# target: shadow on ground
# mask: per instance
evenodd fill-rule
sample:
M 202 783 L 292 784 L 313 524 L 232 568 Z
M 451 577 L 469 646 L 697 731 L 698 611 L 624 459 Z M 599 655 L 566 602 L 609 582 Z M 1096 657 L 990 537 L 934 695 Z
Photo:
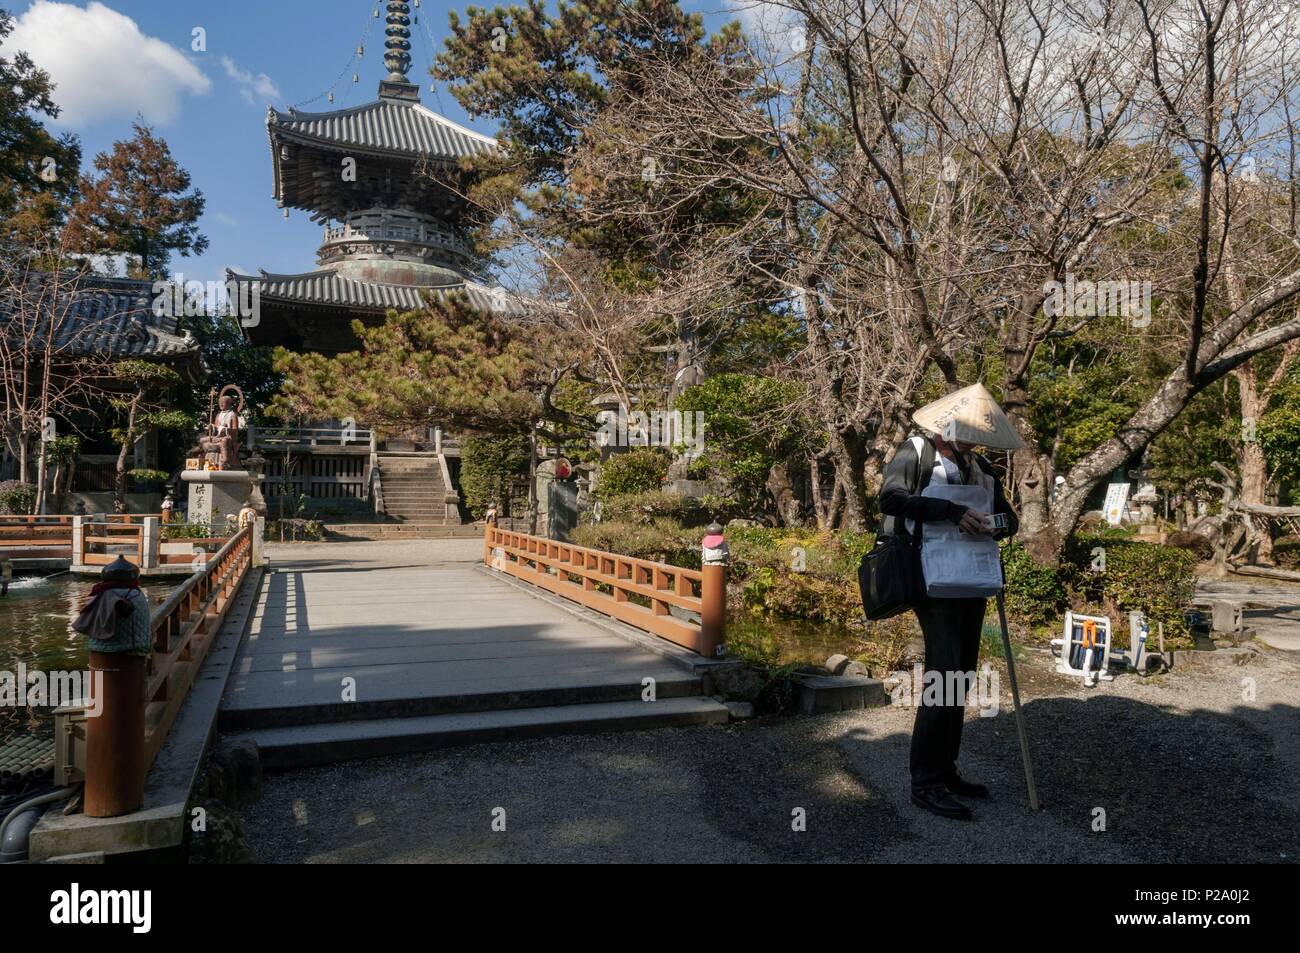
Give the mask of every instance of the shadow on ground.
M 906 766 L 912 712 L 893 708 L 826 717 L 766 719 L 731 726 L 531 740 L 356 762 L 272 776 L 263 801 L 245 810 L 256 850 L 263 861 L 366 862 L 543 861 L 716 862 L 924 862 L 1057 861 L 1285 862 L 1300 857 L 1300 828 L 1292 780 L 1274 756 L 1273 731 L 1294 731 L 1299 713 L 1294 707 L 1240 708 L 1230 715 L 1204 710 L 1176 711 L 1117 696 L 1036 699 L 1025 707 L 1044 811 L 1028 811 L 1012 715 L 967 721 L 962 769 L 993 783 L 996 797 L 980 805 L 974 823 L 949 822 L 917 812 L 909 802 Z M 495 809 L 504 811 L 506 830 L 492 831 Z M 1105 832 L 1094 830 L 1096 808 L 1105 810 Z M 796 808 L 806 817 L 806 830 L 793 829 Z

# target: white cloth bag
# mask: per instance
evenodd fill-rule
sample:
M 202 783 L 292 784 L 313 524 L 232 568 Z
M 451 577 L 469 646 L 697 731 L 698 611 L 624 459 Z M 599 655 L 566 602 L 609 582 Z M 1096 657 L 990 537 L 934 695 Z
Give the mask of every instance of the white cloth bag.
M 963 533 L 949 520 L 923 522 L 921 557 L 923 574 L 928 596 L 941 598 L 992 597 L 1003 588 L 998 544 L 991 536 Z M 992 496 L 986 488 L 977 485 L 937 484 L 933 482 L 923 490 L 922 496 L 940 498 L 990 514 L 993 504 Z

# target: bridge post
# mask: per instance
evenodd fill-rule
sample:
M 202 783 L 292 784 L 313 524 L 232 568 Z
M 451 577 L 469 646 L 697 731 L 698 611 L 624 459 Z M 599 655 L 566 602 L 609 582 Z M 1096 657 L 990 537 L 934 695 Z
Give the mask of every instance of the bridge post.
M 84 813 L 90 817 L 115 817 L 136 811 L 142 806 L 145 775 L 145 658 L 121 653 L 90 652 L 91 691 L 96 695 L 92 709 L 99 713 L 86 719 L 86 775 L 84 797 Z
M 707 529 L 707 534 L 702 541 L 701 618 L 699 654 L 707 658 L 714 658 L 725 654 L 725 616 L 727 569 L 729 562 L 729 550 L 719 524 L 713 523 Z

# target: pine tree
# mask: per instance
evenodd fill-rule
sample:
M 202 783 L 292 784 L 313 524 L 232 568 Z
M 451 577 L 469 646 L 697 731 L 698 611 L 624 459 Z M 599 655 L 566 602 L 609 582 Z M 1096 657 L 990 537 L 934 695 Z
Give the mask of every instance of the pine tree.
M 98 154 L 93 162 L 99 176 L 83 176 L 79 185 L 80 197 L 69 218 L 70 248 L 83 253 L 136 255 L 135 276 L 158 278 L 164 276 L 173 251 L 187 257 L 205 252 L 209 240 L 198 231 L 197 224 L 206 203 L 200 190 L 190 191 L 191 175 L 175 161 L 165 140 L 155 136 L 151 128 L 139 121 L 133 124 L 134 138 L 115 142 L 111 152 Z

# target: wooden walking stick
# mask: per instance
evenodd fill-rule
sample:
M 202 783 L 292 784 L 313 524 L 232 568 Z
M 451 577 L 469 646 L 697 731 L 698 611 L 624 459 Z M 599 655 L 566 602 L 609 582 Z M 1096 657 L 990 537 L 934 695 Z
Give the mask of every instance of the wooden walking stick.
M 1030 808 L 1036 812 L 1039 808 L 1034 777 L 1031 754 L 1023 721 L 1019 694 L 1005 608 L 1004 591 L 999 589 L 996 597 L 1005 659 L 1012 693 L 1014 713 L 1024 767 Z M 1003 573 L 1004 582 L 1005 586 L 1005 573 Z

